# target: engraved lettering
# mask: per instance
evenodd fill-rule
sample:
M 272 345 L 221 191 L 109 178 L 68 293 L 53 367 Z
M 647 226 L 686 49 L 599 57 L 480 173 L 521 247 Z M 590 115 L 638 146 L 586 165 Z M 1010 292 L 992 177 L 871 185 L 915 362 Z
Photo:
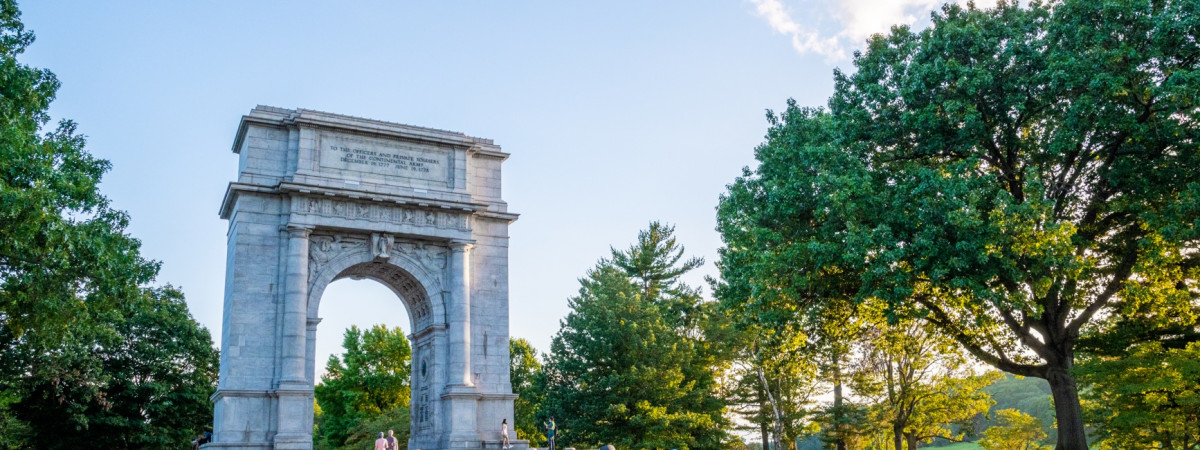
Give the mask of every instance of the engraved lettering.
M 381 175 L 439 182 L 450 186 L 449 154 L 447 151 L 437 148 L 383 141 L 359 137 L 335 134 L 323 134 L 320 150 L 320 166 L 328 168 L 365 172 Z

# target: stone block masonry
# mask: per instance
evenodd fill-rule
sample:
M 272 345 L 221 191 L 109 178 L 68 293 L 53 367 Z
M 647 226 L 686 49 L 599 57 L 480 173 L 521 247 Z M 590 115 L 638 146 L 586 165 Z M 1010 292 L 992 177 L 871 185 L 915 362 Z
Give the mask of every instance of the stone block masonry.
M 220 377 L 214 401 L 214 441 L 204 448 L 241 449 L 312 449 L 315 334 L 320 322 L 320 299 L 328 284 L 344 277 L 369 278 L 389 286 L 409 312 L 413 358 L 410 449 L 478 448 L 496 432 L 502 419 L 515 423 L 508 365 L 508 226 L 518 218 L 501 198 L 501 165 L 509 156 L 490 140 L 447 131 L 308 110 L 258 106 L 242 118 L 232 148 L 239 157 L 238 177 L 228 187 L 219 215 L 229 223 Z M 513 441 L 522 450 L 526 442 Z

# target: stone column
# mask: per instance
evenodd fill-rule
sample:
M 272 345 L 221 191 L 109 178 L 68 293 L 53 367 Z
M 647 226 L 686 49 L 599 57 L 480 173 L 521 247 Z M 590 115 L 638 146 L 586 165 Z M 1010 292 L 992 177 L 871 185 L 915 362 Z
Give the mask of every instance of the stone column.
M 471 316 L 470 289 L 471 276 L 470 271 L 470 250 L 473 244 L 454 240 L 451 244 L 450 277 L 450 291 L 451 303 L 449 318 L 449 336 L 451 368 L 447 383 L 452 386 L 474 386 L 471 368 Z
M 307 340 L 307 312 L 309 237 L 312 228 L 287 225 L 288 238 L 287 267 L 284 294 L 284 313 L 281 336 L 283 368 L 280 384 L 308 385 L 306 370 Z
M 284 305 L 279 344 L 282 355 L 282 372 L 275 394 L 278 398 L 277 433 L 274 440 L 275 449 L 311 449 L 312 417 L 312 399 L 313 385 L 307 373 L 308 337 L 307 317 L 309 237 L 312 228 L 288 225 L 286 229 L 288 238 L 286 258 L 286 271 L 283 301 Z
M 470 292 L 471 284 L 470 261 L 470 250 L 472 246 L 470 242 L 452 241 L 450 259 L 448 328 L 448 354 L 450 362 L 446 376 L 447 387 L 442 395 L 444 424 L 448 424 L 444 440 L 449 448 L 478 447 L 481 437 L 476 425 L 479 394 L 472 378 L 471 361 L 471 311 Z
M 316 330 L 322 318 L 308 318 L 306 322 L 306 359 L 305 376 L 307 380 L 305 390 L 315 382 Z M 303 424 L 306 430 L 312 430 L 315 418 L 312 413 L 305 416 L 306 422 Z M 313 407 L 314 399 L 312 395 L 306 395 L 307 401 L 304 407 L 307 411 L 312 411 Z M 310 392 L 306 390 L 305 394 Z
M 308 318 L 306 322 L 306 359 L 305 376 L 309 383 L 315 383 L 316 332 L 318 325 L 322 320 L 321 318 Z

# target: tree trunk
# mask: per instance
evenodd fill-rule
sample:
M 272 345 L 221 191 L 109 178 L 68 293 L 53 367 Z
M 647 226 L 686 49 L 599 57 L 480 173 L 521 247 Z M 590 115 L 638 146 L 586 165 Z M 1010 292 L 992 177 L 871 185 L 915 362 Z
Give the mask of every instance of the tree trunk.
M 1047 370 L 1047 378 L 1052 392 L 1058 429 L 1058 436 L 1056 450 L 1088 450 L 1085 430 L 1083 424 L 1081 406 L 1074 377 L 1069 372 L 1069 368 L 1052 367 Z
M 903 426 L 898 423 L 893 423 L 893 436 L 894 450 L 903 450 Z
M 761 440 L 762 444 L 762 450 L 770 450 L 770 444 L 768 427 L 767 422 L 769 419 L 766 413 L 767 406 L 765 400 L 761 400 L 763 396 L 761 389 L 759 392 L 760 398 L 760 417 L 762 420 L 760 423 Z
M 843 388 L 841 378 L 840 366 L 835 356 L 834 362 L 832 366 L 834 379 L 834 422 L 836 450 L 847 450 L 846 441 L 844 434 L 845 430 L 843 404 Z
M 760 365 L 756 370 L 762 386 L 762 391 L 767 395 L 767 399 L 770 403 L 774 414 L 774 426 L 775 430 L 774 435 L 774 449 L 778 450 L 781 448 L 779 440 L 783 436 L 782 427 L 782 419 L 780 411 L 773 394 L 771 393 L 769 384 L 766 378 L 765 373 Z
M 908 450 L 917 450 L 919 445 L 919 441 L 914 433 L 910 433 L 906 435 Z

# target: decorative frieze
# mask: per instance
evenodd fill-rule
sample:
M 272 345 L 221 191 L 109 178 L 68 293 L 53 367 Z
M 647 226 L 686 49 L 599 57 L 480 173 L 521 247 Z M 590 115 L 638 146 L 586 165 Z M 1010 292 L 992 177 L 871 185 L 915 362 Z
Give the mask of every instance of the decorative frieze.
M 471 231 L 471 215 L 467 212 L 446 211 L 399 205 L 382 204 L 378 202 L 366 202 L 335 198 L 301 197 L 296 200 L 296 213 L 315 215 L 334 218 L 380 222 L 387 222 L 418 227 L 467 231 Z

